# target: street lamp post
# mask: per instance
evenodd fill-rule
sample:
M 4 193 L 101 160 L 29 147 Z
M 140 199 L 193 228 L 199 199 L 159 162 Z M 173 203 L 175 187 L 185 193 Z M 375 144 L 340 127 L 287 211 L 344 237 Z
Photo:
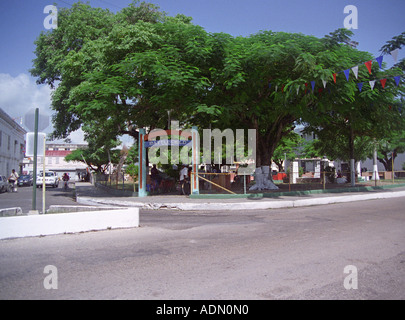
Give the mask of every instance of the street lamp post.
M 36 191 L 37 187 L 36 183 L 37 171 L 37 160 L 38 140 L 38 124 L 39 112 L 39 108 L 35 108 L 35 112 L 34 137 L 34 153 L 33 174 L 33 183 L 32 204 L 32 211 L 35 212 L 36 210 Z

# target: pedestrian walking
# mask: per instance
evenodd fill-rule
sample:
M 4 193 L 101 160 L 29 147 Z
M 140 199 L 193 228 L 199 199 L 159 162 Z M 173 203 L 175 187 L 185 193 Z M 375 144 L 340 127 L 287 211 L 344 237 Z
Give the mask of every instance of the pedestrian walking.
M 67 190 L 68 188 L 68 183 L 70 179 L 69 175 L 66 173 L 65 172 L 62 178 L 62 179 L 64 182 L 64 190 Z

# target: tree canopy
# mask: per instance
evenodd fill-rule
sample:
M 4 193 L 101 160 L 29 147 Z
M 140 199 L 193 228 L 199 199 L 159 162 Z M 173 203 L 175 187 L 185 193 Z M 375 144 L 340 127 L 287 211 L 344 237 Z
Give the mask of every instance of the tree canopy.
M 335 82 L 334 74 L 373 59 L 369 53 L 360 51 L 350 46 L 351 31 L 339 29 L 322 38 L 292 33 L 265 31 L 246 37 L 235 37 L 222 33 L 208 33 L 202 27 L 192 23 L 192 19 L 183 15 L 169 17 L 155 5 L 135 1 L 126 8 L 116 13 L 79 3 L 58 12 L 58 29 L 41 33 L 36 42 L 36 56 L 31 74 L 41 83 L 49 84 L 54 90 L 52 97 L 52 107 L 56 112 L 53 120 L 55 129 L 54 138 L 63 138 L 81 126 L 94 144 L 100 145 L 123 134 L 138 137 L 137 128 L 166 128 L 169 113 L 184 125 L 196 125 L 202 128 L 215 127 L 221 129 L 256 129 L 257 153 L 257 165 L 270 165 L 277 146 L 283 138 L 288 136 L 298 123 L 314 131 L 333 130 L 347 136 L 352 151 L 355 138 L 363 136 L 380 137 L 389 131 L 404 127 L 397 105 L 398 89 L 393 83 L 385 88 L 364 88 L 360 93 L 355 80 L 347 81 L 341 74 Z M 375 62 L 371 74 L 364 68 L 359 68 L 359 78 L 365 80 L 376 79 L 383 75 Z M 386 76 L 397 75 L 399 67 L 384 72 Z
M 359 71 L 359 79 L 367 80 L 380 79 L 388 79 L 385 88 L 381 85 L 374 89 L 368 88 L 362 91 L 355 88 L 352 100 L 347 103 L 343 102 L 342 108 L 335 109 L 330 113 L 325 113 L 317 116 L 318 121 L 312 121 L 305 130 L 315 133 L 318 138 L 313 144 L 318 153 L 332 159 L 340 159 L 346 161 L 350 159 L 361 160 L 371 157 L 375 146 L 378 150 L 378 160 L 384 164 L 386 170 L 391 170 L 392 164 L 392 155 L 397 156 L 399 152 L 404 152 L 403 146 L 405 142 L 403 134 L 405 127 L 404 111 L 402 110 L 403 80 L 397 84 L 393 77 L 403 74 L 402 61 L 387 70 L 381 69 L 375 62 L 369 75 L 366 68 Z M 392 51 L 401 47 L 404 43 L 403 35 L 395 37 L 380 49 L 383 54 L 388 54 Z M 368 59 L 365 55 L 363 59 Z

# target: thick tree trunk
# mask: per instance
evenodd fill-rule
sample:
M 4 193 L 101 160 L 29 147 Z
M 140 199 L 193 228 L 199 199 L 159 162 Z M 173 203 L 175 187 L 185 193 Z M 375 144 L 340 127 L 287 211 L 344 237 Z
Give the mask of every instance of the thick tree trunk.
M 283 164 L 284 160 L 282 159 L 273 159 L 274 163 L 277 165 L 279 173 L 280 172 L 284 171 L 283 170 Z
M 255 128 L 257 133 L 256 138 L 257 163 L 256 167 L 271 166 L 272 162 L 272 158 L 275 150 L 277 146 L 281 139 L 286 133 L 283 133 L 283 129 L 286 127 L 281 123 L 277 124 L 279 125 L 274 124 L 271 129 L 267 130 L 269 131 L 264 134 L 260 134 L 259 128 Z
M 257 131 L 256 138 L 256 169 L 255 176 L 256 184 L 251 187 L 250 190 L 268 190 L 279 189 L 274 183 L 272 179 L 271 164 L 272 166 L 272 158 L 275 150 L 279 142 L 283 136 L 283 130 L 285 126 L 282 122 L 286 119 L 282 119 L 278 122 L 273 124 L 271 128 L 264 134 L 261 135 L 256 121 L 255 126 Z M 286 122 L 287 125 L 291 123 Z
M 383 164 L 386 171 L 391 171 L 393 170 L 392 165 L 393 160 L 392 157 L 392 153 L 383 153 L 384 157 L 385 158 L 377 158 L 377 160 L 381 162 Z M 394 153 L 394 162 L 396 157 L 397 156 L 397 152 L 395 150 Z M 391 157 L 388 156 L 390 155 Z
M 124 173 L 121 172 L 123 166 L 125 162 L 128 155 L 128 150 L 127 148 L 123 148 L 121 152 L 121 154 L 119 162 L 116 169 L 116 183 L 117 183 L 123 179 Z

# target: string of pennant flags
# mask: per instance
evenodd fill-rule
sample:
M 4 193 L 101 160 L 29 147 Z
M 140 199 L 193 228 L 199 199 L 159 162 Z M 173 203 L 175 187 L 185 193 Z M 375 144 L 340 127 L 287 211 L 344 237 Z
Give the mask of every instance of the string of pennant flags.
M 356 79 L 358 79 L 359 65 L 365 65 L 369 73 L 372 74 L 372 69 L 373 59 L 365 62 L 348 69 L 339 72 L 333 73 L 333 82 L 336 84 L 338 74 L 343 73 L 345 76 L 347 81 L 349 81 L 350 75 L 350 70 L 354 75 Z M 394 76 L 373 80 L 368 81 L 368 82 L 372 91 L 373 90 L 378 80 L 384 90 L 388 79 L 394 78 L 395 83 L 398 87 L 402 76 L 398 75 L 399 76 Z M 313 93 L 315 89 L 316 85 L 316 81 L 310 81 L 310 83 L 305 83 L 305 95 L 307 92 L 310 84 Z M 397 63 L 399 49 L 392 50 L 390 53 L 393 58 L 395 63 Z M 382 69 L 383 57 L 382 55 L 374 59 L 379 65 L 380 69 Z M 327 80 L 322 79 L 323 88 L 319 88 L 318 91 L 320 93 L 327 88 Z M 365 82 L 358 82 L 357 85 L 359 91 L 361 92 L 363 88 Z M 285 85 L 281 85 L 281 92 L 284 92 Z M 296 88 L 297 95 L 299 94 L 300 86 Z M 279 91 L 278 90 L 278 85 L 275 85 L 275 92 Z M 269 90 L 272 86 L 272 83 L 269 83 Z M 328 88 L 329 93 L 331 88 Z M 292 89 L 290 86 L 290 92 Z

